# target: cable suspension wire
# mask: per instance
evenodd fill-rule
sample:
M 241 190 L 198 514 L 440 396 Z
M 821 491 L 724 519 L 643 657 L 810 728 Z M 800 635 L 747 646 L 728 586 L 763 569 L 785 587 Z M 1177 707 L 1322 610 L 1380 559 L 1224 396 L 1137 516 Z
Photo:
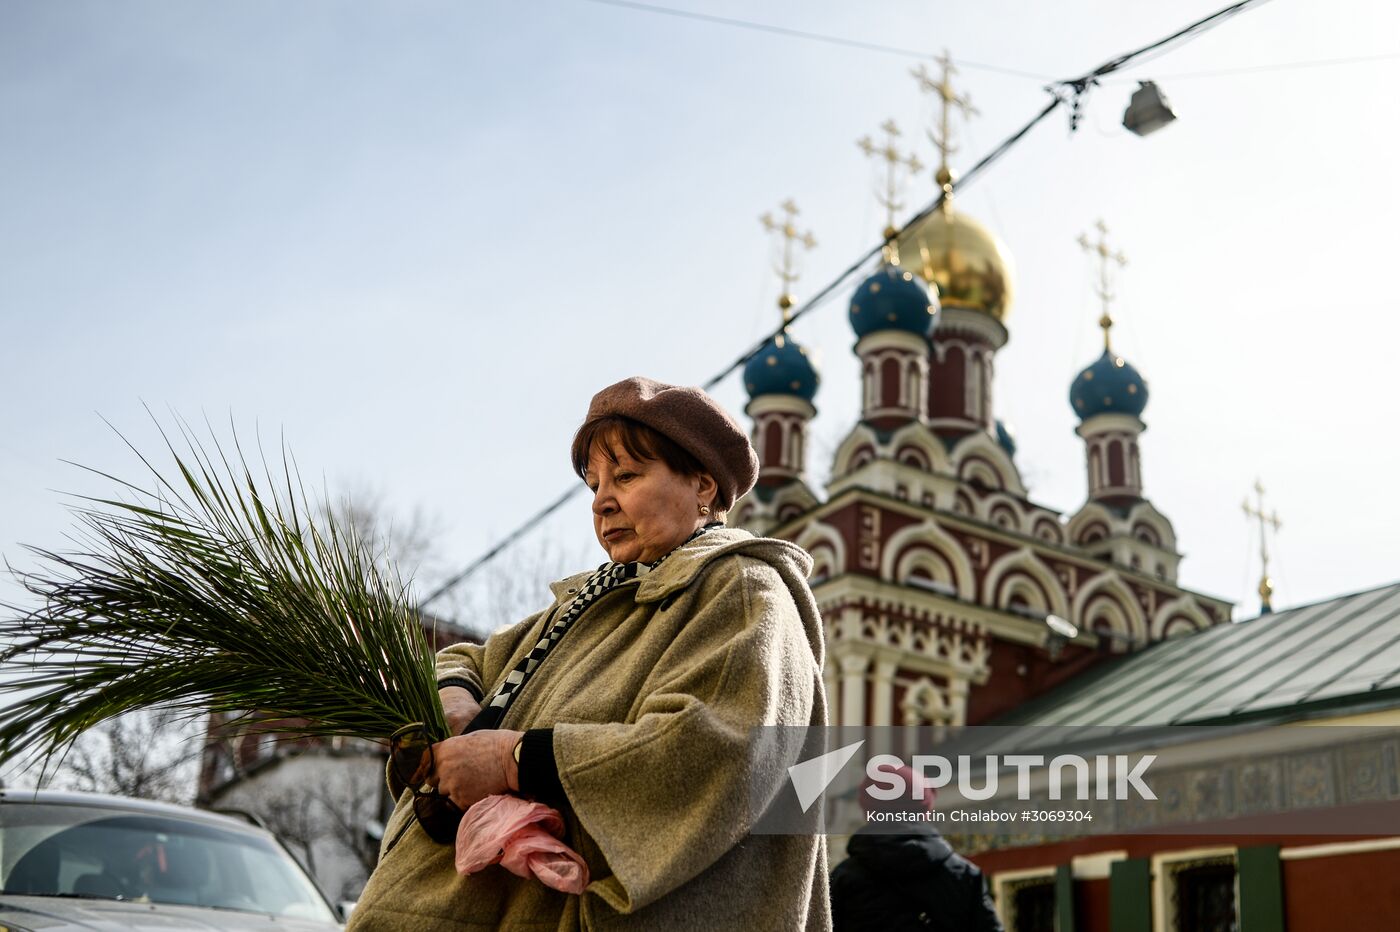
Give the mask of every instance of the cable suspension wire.
M 689 19 L 830 44 L 923 59 L 931 58 L 931 52 L 893 46 L 728 17 L 683 10 L 630 0 L 585 0 L 590 2 L 619 8 Z M 959 59 L 955 63 L 960 67 L 1043 81 L 1052 80 L 1051 76 L 990 64 L 972 62 Z
M 1099 78 L 1120 69 L 1136 58 L 1193 34 L 1199 34 L 1238 12 L 1269 0 L 1243 0 L 1191 24 L 1169 36 L 1117 57 L 1078 77 L 1054 82 L 1045 87 L 1052 99 L 1039 112 L 970 168 L 958 181 L 959 191 L 971 183 L 1056 109 L 1067 103 L 1072 106 L 1071 129 L 1075 129 L 1080 99 Z M 831 299 L 846 282 L 883 250 L 883 242 L 872 247 L 792 314 L 787 322 L 768 334 L 703 384 L 702 388 L 710 389 L 743 365 L 789 325 Z M 532 530 L 586 487 L 579 482 L 498 542 L 464 569 L 440 585 L 417 604 L 420 611 L 463 582 L 517 540 Z M 941 207 L 946 193 L 940 191 L 939 195 L 905 224 L 906 228 L 924 219 Z M 593 2 L 621 3 L 625 0 L 589 0 Z
M 489 562 L 514 542 L 532 530 L 541 522 L 560 508 L 587 487 L 580 483 L 575 485 L 529 519 L 514 531 L 498 541 L 492 548 L 483 554 L 461 571 L 439 585 L 416 605 L 420 613 L 426 606 L 441 597 L 471 576 L 482 566 Z
M 1182 73 L 1157 75 L 1156 80 L 1167 81 L 1285 71 L 1368 63 L 1400 59 L 1400 51 L 1381 54 L 1267 64 Z M 1119 79 L 1124 82 L 1128 82 L 1132 79 Z
M 1241 0 L 1184 27 L 1176 32 L 1109 61 L 1088 74 L 1085 78 L 1092 79 L 1120 69 L 1129 62 L 1168 45 L 1180 39 L 1202 33 L 1250 7 L 1259 5 L 1269 0 Z

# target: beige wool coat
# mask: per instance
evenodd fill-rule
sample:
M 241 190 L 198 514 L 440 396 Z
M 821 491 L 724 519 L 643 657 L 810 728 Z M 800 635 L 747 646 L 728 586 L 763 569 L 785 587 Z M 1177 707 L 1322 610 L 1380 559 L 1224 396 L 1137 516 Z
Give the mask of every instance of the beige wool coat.
M 381 859 L 351 917 L 350 932 L 497 930 L 829 930 L 826 848 L 820 836 L 751 835 L 751 780 L 769 781 L 775 793 L 786 772 L 753 759 L 751 728 L 760 725 L 826 725 L 822 682 L 823 642 L 820 618 L 806 579 L 812 561 L 793 544 L 721 527 L 686 543 L 651 573 L 597 599 L 556 646 L 512 705 L 500 727 L 509 729 L 554 728 L 553 747 L 567 801 L 562 807 L 568 844 L 588 862 L 592 881 L 582 896 L 564 895 L 495 867 L 463 879 L 453 869 L 453 847 L 434 844 L 412 820 L 411 793 L 402 796 L 386 830 Z M 589 575 L 585 573 L 552 584 L 554 605 L 478 645 L 455 645 L 439 654 L 438 676 L 465 677 L 487 694 L 517 664 Z

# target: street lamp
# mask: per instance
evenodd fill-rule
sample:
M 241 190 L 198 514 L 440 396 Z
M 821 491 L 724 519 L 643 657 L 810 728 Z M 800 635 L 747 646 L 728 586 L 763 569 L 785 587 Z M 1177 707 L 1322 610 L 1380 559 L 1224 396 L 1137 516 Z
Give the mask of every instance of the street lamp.
M 1146 136 L 1175 120 L 1176 116 L 1162 95 L 1154 81 L 1141 81 L 1138 88 L 1132 95 L 1129 105 L 1124 114 L 1123 127 L 1140 136 Z

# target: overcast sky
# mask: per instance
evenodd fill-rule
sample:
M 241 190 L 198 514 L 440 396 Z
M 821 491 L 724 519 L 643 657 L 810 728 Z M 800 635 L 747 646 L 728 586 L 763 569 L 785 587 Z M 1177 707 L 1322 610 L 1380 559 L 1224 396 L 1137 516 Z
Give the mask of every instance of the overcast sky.
M 0 548 L 16 567 L 33 565 L 20 543 L 57 547 L 71 524 L 60 491 L 103 490 L 62 459 L 138 477 L 139 469 L 104 417 L 145 451 L 154 439 L 141 405 L 284 436 L 303 469 L 336 490 L 378 490 L 401 521 L 418 508 L 441 523 L 439 570 L 466 563 L 572 483 L 566 446 L 594 390 L 632 373 L 695 385 L 721 369 L 776 324 L 778 285 L 758 215 L 792 196 L 817 240 L 796 291 L 808 297 L 877 241 L 883 219 L 857 139 L 893 116 L 926 164 L 937 164 L 922 130 L 933 114 L 908 72 L 918 59 L 581 0 L 522 2 L 99 2 L 10 0 L 0 5 L 0 381 Z M 1077 134 L 1056 113 L 956 201 L 1001 236 L 1014 259 L 1016 298 L 997 365 L 996 407 L 1018 437 L 1018 462 L 1036 501 L 1071 514 L 1085 499 L 1084 455 L 1066 395 L 1074 374 L 1100 353 L 1092 266 L 1075 241 L 1101 217 L 1130 263 L 1120 276 L 1115 345 L 1151 384 L 1143 445 L 1145 491 L 1177 527 L 1185 586 L 1239 602 L 1237 618 L 1255 614 L 1258 559 L 1240 503 L 1260 476 L 1283 521 L 1273 564 L 1280 607 L 1389 582 L 1400 576 L 1400 442 L 1396 438 L 1397 292 L 1392 282 L 1400 199 L 1393 89 L 1400 74 L 1400 6 L 1378 0 L 1273 0 L 1092 90 Z M 1215 10 L 1224 0 L 1016 2 L 665 2 L 674 7 L 956 58 L 980 116 L 957 131 L 963 169 L 1044 106 L 1044 81 L 978 66 L 1068 78 Z M 858 389 L 845 303 L 852 284 L 793 329 L 823 364 L 810 466 L 820 479 L 857 413 Z M 1156 78 L 1181 119 L 1148 139 L 1125 133 L 1118 121 L 1138 78 Z M 577 564 L 601 561 L 581 496 L 545 532 Z M 936 193 L 928 170 L 909 187 L 909 216 Z M 736 412 L 746 400 L 734 374 L 716 392 Z

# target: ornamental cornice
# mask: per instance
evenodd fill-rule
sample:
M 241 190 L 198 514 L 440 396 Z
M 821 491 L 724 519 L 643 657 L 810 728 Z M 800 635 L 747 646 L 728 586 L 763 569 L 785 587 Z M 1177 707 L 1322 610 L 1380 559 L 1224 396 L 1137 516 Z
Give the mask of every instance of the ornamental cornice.
M 854 346 L 854 352 L 862 358 L 869 354 L 892 350 L 924 356 L 929 352 L 929 343 L 924 337 L 907 331 L 890 329 L 875 331 L 860 338 Z
M 969 334 L 986 342 L 995 349 L 999 349 L 1005 345 L 1008 339 L 1008 332 L 1005 326 L 988 314 L 963 308 L 946 307 L 941 310 L 939 321 L 935 331 L 934 343 L 945 333 Z
M 759 395 L 751 399 L 744 409 L 746 414 L 752 418 L 773 414 L 791 414 L 808 421 L 817 413 L 815 407 L 805 400 L 794 395 L 773 393 Z
M 1135 438 L 1147 429 L 1145 423 L 1135 416 L 1118 413 L 1101 413 L 1088 418 L 1075 428 L 1077 434 L 1082 438 L 1088 439 L 1089 437 L 1111 432 L 1119 432 L 1131 438 Z
M 912 618 L 891 618 L 886 615 L 868 616 L 866 607 L 854 604 L 829 618 L 825 625 L 831 656 L 842 674 L 863 673 L 875 663 L 883 663 L 903 670 L 952 678 L 966 678 L 979 685 L 986 682 L 990 674 L 991 643 L 983 630 L 975 624 L 964 623 L 945 626 L 936 621 L 921 625 Z
M 1044 646 L 1050 630 L 1039 621 L 995 609 L 950 598 L 933 592 L 848 573 L 825 580 L 813 588 L 818 606 L 834 639 L 861 640 L 860 627 L 865 613 L 896 614 L 909 621 L 937 627 L 965 639 L 983 638 L 989 635 L 1005 641 L 1036 647 Z M 1094 637 L 1082 634 L 1077 642 L 1089 648 L 1096 644 Z
M 830 498 L 815 509 L 769 529 L 769 536 L 792 539 L 809 520 L 827 520 L 832 515 L 856 503 L 870 503 L 921 522 L 932 515 L 946 531 L 956 531 L 987 541 L 997 542 L 1013 549 L 1029 548 L 1043 559 L 1050 559 L 1073 566 L 1093 576 L 1108 569 L 1124 579 L 1157 592 L 1159 599 L 1189 594 L 1202 603 L 1218 607 L 1228 617 L 1235 603 L 1193 590 L 1188 590 L 1103 558 L 1094 557 L 1071 545 L 1047 541 L 1032 534 L 1003 529 L 971 517 L 929 508 L 860 486 L 846 485 L 838 491 L 833 490 Z M 897 587 L 907 592 L 908 587 Z

